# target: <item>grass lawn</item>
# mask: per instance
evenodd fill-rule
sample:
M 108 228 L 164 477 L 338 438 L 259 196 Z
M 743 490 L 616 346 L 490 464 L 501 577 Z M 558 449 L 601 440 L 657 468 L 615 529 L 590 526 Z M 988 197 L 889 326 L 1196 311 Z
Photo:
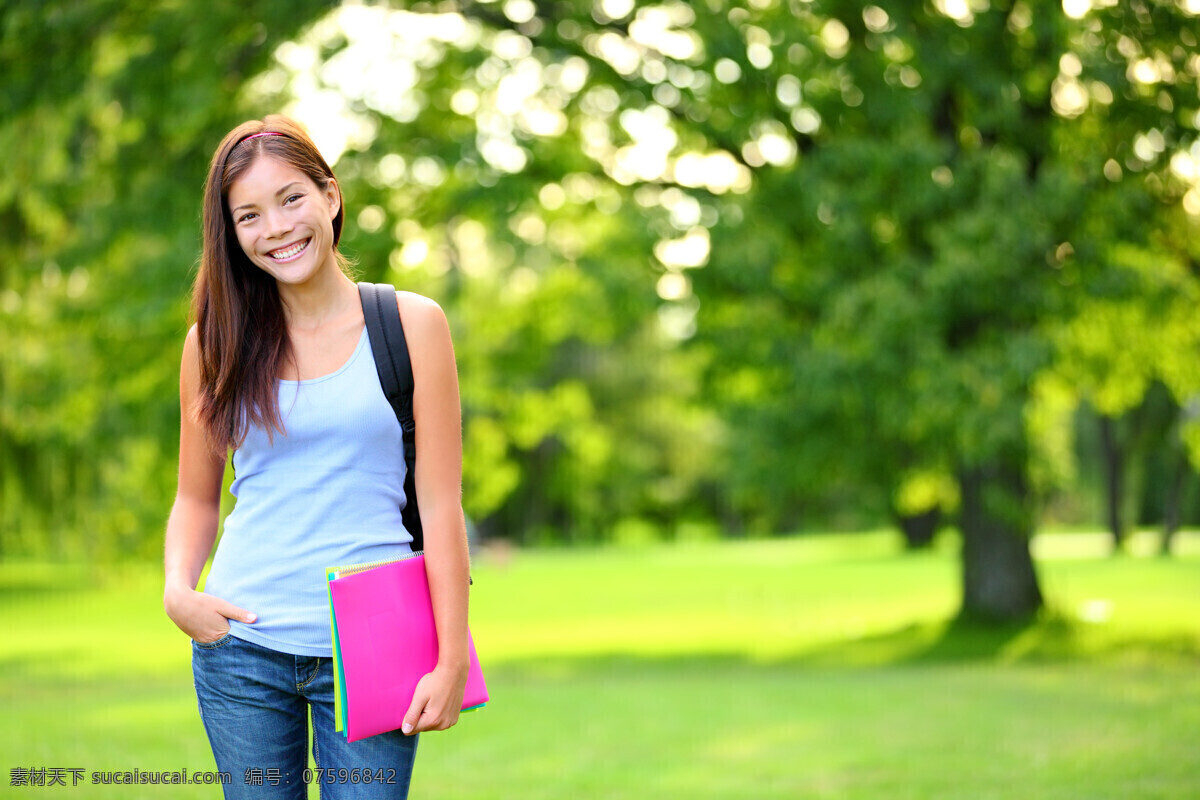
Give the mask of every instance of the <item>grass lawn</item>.
M 1035 544 L 1049 611 L 1033 626 L 985 631 L 951 625 L 958 597 L 958 563 L 951 545 L 918 556 L 900 553 L 895 535 L 871 534 L 670 547 L 519 552 L 504 560 L 480 558 L 473 568 L 472 624 L 493 699 L 451 731 L 422 737 L 413 798 L 746 798 L 953 798 L 1197 798 L 1200 790 L 1200 548 L 1194 535 L 1175 558 L 1094 556 L 1081 536 L 1044 537 Z M 91 786 L 93 770 L 214 770 L 192 691 L 188 642 L 161 613 L 161 581 L 156 565 L 97 568 L 0 564 L 0 702 L 8 723 L 0 731 L 5 797 L 60 795 L 88 798 L 219 797 L 214 787 Z M 82 768 L 80 786 L 29 788 L 10 787 L 13 768 Z

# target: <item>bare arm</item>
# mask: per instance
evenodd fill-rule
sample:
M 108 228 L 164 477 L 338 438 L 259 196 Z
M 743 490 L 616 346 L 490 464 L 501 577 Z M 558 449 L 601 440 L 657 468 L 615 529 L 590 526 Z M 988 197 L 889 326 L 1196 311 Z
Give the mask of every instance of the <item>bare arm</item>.
M 445 729 L 456 723 L 460 712 L 468 668 L 467 622 L 468 610 L 469 559 L 461 495 L 462 457 L 461 409 L 456 365 L 449 328 L 443 310 L 431 300 L 407 293 L 398 293 L 398 304 L 409 344 L 415 384 L 414 403 L 417 450 L 415 481 L 424 536 L 425 560 L 439 644 L 439 659 L 436 668 L 421 681 L 405 719 L 405 733 Z
M 254 621 L 251 614 L 220 599 L 194 591 L 213 545 L 219 521 L 220 493 L 225 463 L 224 457 L 212 452 L 193 411 L 199 392 L 200 381 L 198 335 L 194 326 L 186 337 L 181 367 L 180 388 L 181 410 L 178 492 L 168 521 L 164 547 L 164 609 L 177 626 L 195 640 L 203 642 L 213 641 L 229 630 L 227 618 Z

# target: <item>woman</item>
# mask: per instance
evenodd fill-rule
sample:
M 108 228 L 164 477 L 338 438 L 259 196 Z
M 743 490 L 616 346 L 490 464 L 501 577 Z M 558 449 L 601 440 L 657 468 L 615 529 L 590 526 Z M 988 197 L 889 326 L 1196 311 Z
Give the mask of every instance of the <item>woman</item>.
M 340 186 L 308 135 L 287 117 L 270 116 L 240 125 L 227 135 L 213 156 L 205 191 L 203 255 L 192 294 L 195 323 L 185 338 L 181 370 L 181 429 L 178 490 L 166 532 L 164 607 L 172 621 L 193 640 L 193 669 L 200 710 L 219 770 L 230 774 L 225 797 L 306 797 L 306 781 L 319 782 L 322 797 L 406 797 L 418 732 L 448 728 L 458 720 L 467 672 L 468 557 L 461 501 L 461 429 L 457 375 L 448 324 L 436 302 L 406 292 L 396 294 L 411 354 L 417 439 L 422 443 L 415 473 L 439 648 L 438 665 L 420 681 L 402 729 L 349 744 L 335 729 L 326 566 L 390 559 L 411 551 L 402 521 L 404 462 L 400 427 L 377 379 L 358 294 L 337 249 L 345 214 Z M 228 519 L 203 592 L 195 589 L 217 533 L 222 479 L 229 450 L 233 459 L 237 504 Z M 317 773 L 306 774 L 309 715 Z

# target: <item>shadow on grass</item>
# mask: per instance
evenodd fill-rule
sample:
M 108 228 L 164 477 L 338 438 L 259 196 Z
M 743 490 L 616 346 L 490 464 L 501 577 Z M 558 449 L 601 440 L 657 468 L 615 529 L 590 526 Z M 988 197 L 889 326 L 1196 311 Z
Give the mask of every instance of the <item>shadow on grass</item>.
M 1092 625 L 1049 613 L 1025 624 L 997 625 L 958 620 L 941 623 L 910 624 L 887 632 L 841 640 L 803 649 L 781 657 L 758 658 L 752 653 L 703 652 L 655 655 L 636 653 L 611 653 L 522 659 L 495 665 L 503 670 L 549 677 L 602 673 L 623 674 L 630 671 L 669 672 L 678 677 L 724 670 L 770 672 L 865 670 L 905 666 L 1053 664 L 1090 663 L 1181 665 L 1200 668 L 1200 636 L 1178 633 L 1132 638 L 1113 635 Z
M 1111 633 L 1105 627 L 1082 622 L 1051 610 L 1023 623 L 996 624 L 957 618 L 947 622 L 912 624 L 887 632 L 829 643 L 797 654 L 790 660 L 797 665 L 826 666 L 877 666 L 897 664 L 998 663 L 1045 663 L 1087 661 L 1135 661 L 1151 659 L 1167 659 L 1200 662 L 1200 634 L 1174 633 L 1133 637 Z

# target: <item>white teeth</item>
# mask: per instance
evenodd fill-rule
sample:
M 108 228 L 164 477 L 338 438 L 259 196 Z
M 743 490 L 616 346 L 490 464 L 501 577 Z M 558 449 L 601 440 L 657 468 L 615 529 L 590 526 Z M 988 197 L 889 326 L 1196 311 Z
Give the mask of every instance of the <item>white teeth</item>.
M 284 249 L 273 251 L 269 254 L 271 258 L 278 260 L 285 260 L 298 254 L 305 249 L 309 241 L 304 241 Z

